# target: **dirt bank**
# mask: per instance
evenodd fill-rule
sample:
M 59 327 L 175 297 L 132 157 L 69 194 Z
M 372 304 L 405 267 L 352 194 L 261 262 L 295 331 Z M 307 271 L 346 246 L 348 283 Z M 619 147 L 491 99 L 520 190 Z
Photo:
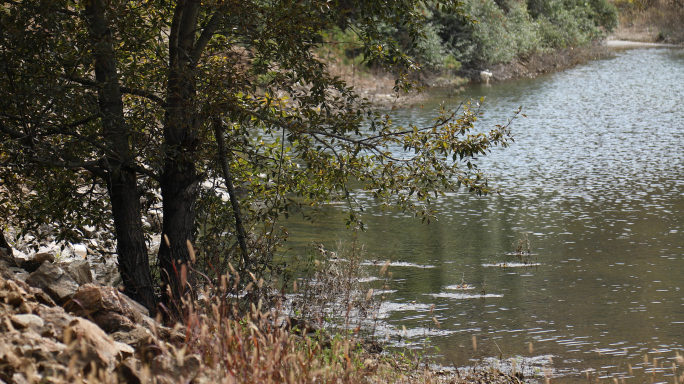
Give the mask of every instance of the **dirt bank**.
M 650 25 L 648 25 L 642 22 L 622 22 L 619 28 L 615 30 L 613 34 L 607 40 L 616 40 L 637 42 L 646 43 L 655 43 L 658 39 L 658 29 Z
M 491 83 L 507 81 L 522 78 L 533 78 L 540 75 L 564 70 L 589 61 L 611 56 L 614 51 L 604 43 L 598 43 L 592 46 L 577 48 L 571 48 L 549 52 L 529 55 L 509 63 L 492 65 L 486 68 L 476 68 L 464 69 L 453 75 L 447 77 L 437 74 L 423 73 L 419 81 L 426 89 L 433 86 L 450 86 L 456 90 L 462 85 L 468 82 L 481 82 L 480 71 L 487 70 L 492 72 Z M 394 81 L 393 77 L 385 72 L 379 71 L 352 71 L 347 68 L 341 68 L 333 66 L 333 72 L 355 88 L 359 95 L 369 100 L 372 104 L 381 108 L 392 107 L 403 107 L 425 100 L 428 96 L 427 92 L 412 92 L 408 94 L 393 91 Z
M 625 7 L 620 10 L 620 19 L 619 26 L 613 33 L 609 39 L 651 43 L 662 43 L 678 45 L 684 45 L 684 39 L 684 7 L 681 2 L 670 2 L 661 0 L 659 4 L 654 4 L 642 10 Z
M 609 47 L 602 43 L 597 43 L 591 46 L 576 48 L 570 48 L 549 52 L 532 54 L 518 59 L 512 62 L 493 65 L 486 68 L 469 69 L 461 71 L 459 75 L 466 77 L 473 82 L 481 82 L 480 72 L 486 70 L 492 73 L 490 82 L 498 82 L 507 81 L 520 78 L 533 78 L 540 75 L 564 70 L 586 62 L 610 56 L 614 53 Z

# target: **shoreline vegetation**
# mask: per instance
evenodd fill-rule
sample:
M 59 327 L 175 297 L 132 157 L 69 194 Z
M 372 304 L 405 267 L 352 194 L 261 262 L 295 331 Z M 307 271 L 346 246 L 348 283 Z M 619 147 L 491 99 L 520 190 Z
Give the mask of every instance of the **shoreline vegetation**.
M 491 72 L 490 83 L 504 82 L 524 78 L 532 78 L 542 75 L 564 70 L 589 61 L 610 57 L 619 48 L 631 48 L 679 46 L 684 45 L 684 25 L 680 24 L 684 17 L 684 3 L 676 0 L 616 0 L 611 3 L 617 7 L 619 20 L 611 31 L 604 30 L 602 34 L 583 44 L 533 51 L 519 55 L 508 61 L 495 63 L 483 63 L 466 66 L 456 65 L 458 69 L 450 68 L 427 68 L 416 80 L 423 90 L 431 88 L 450 88 L 457 93 L 465 84 L 475 84 L 484 82 L 480 74 L 484 70 Z M 393 79 L 391 75 L 380 70 L 345 66 L 336 61 L 332 66 L 334 73 L 350 84 L 354 85 L 357 91 L 370 102 L 383 108 L 398 107 L 406 107 L 424 100 L 428 97 L 426 92 L 414 91 L 410 93 L 392 91 Z
M 60 291 L 52 288 L 56 280 L 72 273 L 69 265 L 56 266 L 55 257 L 43 254 L 40 265 L 14 259 L 0 248 L 0 327 L 4 335 L 0 342 L 0 383 L 69 382 L 96 383 L 173 383 L 180 379 L 192 383 L 449 383 L 518 384 L 530 379 L 517 372 L 504 372 L 485 364 L 451 371 L 432 368 L 424 359 L 398 350 L 383 352 L 376 342 L 360 336 L 360 327 L 327 336 L 315 325 L 292 314 L 285 315 L 261 302 L 245 308 L 234 305 L 239 299 L 266 288 L 269 283 L 251 274 L 252 281 L 243 281 L 230 264 L 230 272 L 220 276 L 216 285 L 207 284 L 197 295 L 198 299 L 173 303 L 183 316 L 175 327 L 168 328 L 144 314 L 144 308 L 137 308 L 117 291 L 74 276 L 71 297 L 60 296 L 67 277 L 60 282 Z M 473 16 L 510 16 L 511 25 L 482 22 L 477 28 L 436 13 L 432 20 L 456 28 L 450 32 L 436 27 L 424 42 L 426 72 L 413 80 L 425 87 L 450 87 L 456 90 L 469 82 L 481 82 L 480 71 L 492 71 L 491 82 L 500 82 L 545 74 L 611 55 L 612 46 L 624 41 L 654 44 L 684 44 L 684 29 L 678 23 L 684 13 L 681 1 L 617 0 L 612 3 L 594 0 L 566 9 L 544 8 L 554 1 L 530 0 L 527 4 L 501 1 L 472 2 L 468 11 Z M 317 54 L 328 62 L 331 73 L 353 86 L 356 92 L 375 105 L 385 107 L 410 105 L 426 97 L 425 93 L 395 93 L 395 78 L 383 70 L 365 66 L 352 47 L 345 45 Z M 346 309 L 353 292 L 355 305 L 365 310 L 373 306 L 373 290 L 366 292 L 345 285 Z M 511 33 L 519 38 L 510 52 L 492 44 L 497 43 L 497 34 L 513 25 L 522 27 Z M 567 30 L 553 27 L 554 20 L 577 21 L 580 14 L 593 19 L 588 35 L 574 33 L 588 25 L 573 24 Z M 443 39 L 449 43 L 438 47 L 434 44 L 440 33 L 481 39 L 479 44 L 461 44 L 454 40 Z M 33 276 L 46 265 L 54 269 L 39 283 Z M 359 277 L 351 273 L 326 271 L 328 277 Z M 184 264 L 178 275 L 184 286 L 189 273 Z M 612 19 L 610 6 L 618 6 L 620 20 Z M 522 44 L 529 38 L 539 42 L 538 49 Z M 79 268 L 91 277 L 89 266 L 81 263 Z M 550 382 L 550 377 L 538 376 L 533 380 Z M 188 246 L 188 253 L 194 260 L 194 248 Z M 92 307 L 86 305 L 96 292 Z M 383 266 L 381 280 L 389 272 Z M 495 50 L 500 56 L 486 56 Z M 338 34 L 333 40 L 348 38 Z
M 654 28 L 635 31 L 633 28 L 621 27 L 601 41 L 595 42 L 587 46 L 566 48 L 538 54 L 533 54 L 523 58 L 518 58 L 510 62 L 490 65 L 485 69 L 492 73 L 490 83 L 506 82 L 524 78 L 534 78 L 538 76 L 566 70 L 593 60 L 611 57 L 620 48 L 626 49 L 656 47 L 668 47 L 684 45 L 684 39 L 670 42 L 662 42 L 658 40 L 658 34 Z M 427 99 L 428 95 L 426 91 L 430 88 L 451 88 L 456 92 L 462 91 L 464 85 L 482 83 L 479 69 L 464 69 L 451 76 L 445 76 L 441 74 L 433 74 L 421 80 L 424 84 L 423 89 L 409 93 L 393 92 L 391 76 L 380 71 L 372 71 L 351 77 L 343 75 L 344 80 L 354 84 L 358 92 L 370 102 L 382 108 L 400 107 L 406 107 Z

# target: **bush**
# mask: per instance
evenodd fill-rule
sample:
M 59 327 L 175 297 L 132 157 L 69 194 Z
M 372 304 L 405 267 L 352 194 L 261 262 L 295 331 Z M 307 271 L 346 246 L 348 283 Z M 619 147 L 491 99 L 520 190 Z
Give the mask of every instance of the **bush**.
M 474 19 L 475 23 L 465 16 L 435 12 L 432 20 L 438 27 L 446 53 L 469 66 L 476 66 L 511 61 L 518 57 L 531 53 L 544 50 L 586 45 L 603 37 L 606 31 L 611 31 L 617 26 L 618 18 L 617 9 L 606 0 L 530 0 L 526 1 L 506 0 L 469 0 L 464 3 L 465 14 Z

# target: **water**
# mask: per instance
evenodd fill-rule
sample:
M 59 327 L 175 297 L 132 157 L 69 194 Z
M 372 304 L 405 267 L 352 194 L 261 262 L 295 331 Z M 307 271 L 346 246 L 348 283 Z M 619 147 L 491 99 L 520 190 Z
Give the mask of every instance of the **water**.
M 480 125 L 486 128 L 506 121 L 520 105 L 527 117 L 514 121 L 515 145 L 504 150 L 495 150 L 480 163 L 503 193 L 498 196 L 478 197 L 459 192 L 448 194 L 436 203 L 440 220 L 426 225 L 397 212 L 381 212 L 365 194 L 355 196 L 366 203 L 366 232 L 360 235 L 368 259 L 394 260 L 392 293 L 381 314 L 385 322 L 378 332 L 396 344 L 415 348 L 424 344 L 426 336 L 435 348 L 427 350 L 446 365 L 465 366 L 474 360 L 518 357 L 518 366 L 527 364 L 538 377 L 553 376 L 556 383 L 587 382 L 587 375 L 610 382 L 624 378 L 628 382 L 672 382 L 684 369 L 672 369 L 677 351 L 684 355 L 684 155 L 684 50 L 658 48 L 621 51 L 613 57 L 540 78 L 466 90 L 471 97 L 486 96 L 487 108 Z M 289 242 L 296 248 L 315 240 L 330 245 L 346 237 L 336 206 L 330 206 L 328 217 L 311 225 L 294 222 L 287 224 L 294 237 Z M 395 121 L 426 122 L 445 93 L 439 93 L 422 107 L 395 111 Z M 537 266 L 514 266 L 513 241 L 528 236 Z M 472 290 L 453 289 L 464 280 Z M 433 316 L 439 321 L 441 329 L 436 328 Z M 370 267 L 373 274 L 381 267 Z

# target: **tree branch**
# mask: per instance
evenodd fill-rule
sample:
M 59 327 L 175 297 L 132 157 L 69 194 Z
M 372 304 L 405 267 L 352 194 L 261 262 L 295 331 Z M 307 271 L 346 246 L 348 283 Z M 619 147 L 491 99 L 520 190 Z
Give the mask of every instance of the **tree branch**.
M 169 39 L 169 67 L 172 68 L 174 67 L 177 59 L 178 43 L 178 37 L 181 19 L 182 19 L 185 6 L 185 0 L 178 0 L 175 8 L 170 30 Z
M 123 94 L 128 94 L 138 96 L 149 99 L 149 100 L 154 102 L 164 109 L 165 105 L 165 101 L 164 99 L 149 91 L 122 86 L 121 85 L 120 90 Z
M 17 131 L 13 129 L 6 126 L 0 122 L 0 131 L 1 131 L 7 134 L 13 139 L 17 140 L 21 140 L 30 137 L 22 132 L 18 131 Z
M 95 160 L 83 162 L 61 161 L 54 161 L 37 157 L 30 157 L 29 160 L 34 163 L 38 164 L 47 165 L 55 167 L 71 169 L 82 168 L 87 169 L 85 168 L 99 167 L 100 163 L 100 160 Z
M 121 93 L 133 95 L 142 97 L 154 102 L 158 104 L 159 106 L 164 107 L 165 103 L 164 99 L 149 91 L 127 87 L 125 86 L 120 86 L 119 89 Z M 91 79 L 73 76 L 62 76 L 67 80 L 72 81 L 85 86 L 92 87 L 97 87 L 101 85 L 96 81 Z
M 251 263 L 246 242 L 246 233 L 244 228 L 240 211 L 240 206 L 235 191 L 232 180 L 232 176 L 228 162 L 227 155 L 227 150 L 224 139 L 222 122 L 220 117 L 214 117 L 213 122 L 215 137 L 218 146 L 219 158 L 223 171 L 224 181 L 229 194 L 229 198 L 232 206 L 238 240 L 243 256 L 244 267 L 248 270 Z
M 158 182 L 161 182 L 161 176 L 153 171 L 146 168 L 139 164 L 126 164 L 123 168 L 129 169 L 138 173 L 145 175 Z
M 194 48 L 190 55 L 191 61 L 192 59 L 193 66 L 198 63 L 205 48 L 216 31 L 218 27 L 221 18 L 219 12 L 215 12 L 211 17 L 205 28 L 195 44 Z

